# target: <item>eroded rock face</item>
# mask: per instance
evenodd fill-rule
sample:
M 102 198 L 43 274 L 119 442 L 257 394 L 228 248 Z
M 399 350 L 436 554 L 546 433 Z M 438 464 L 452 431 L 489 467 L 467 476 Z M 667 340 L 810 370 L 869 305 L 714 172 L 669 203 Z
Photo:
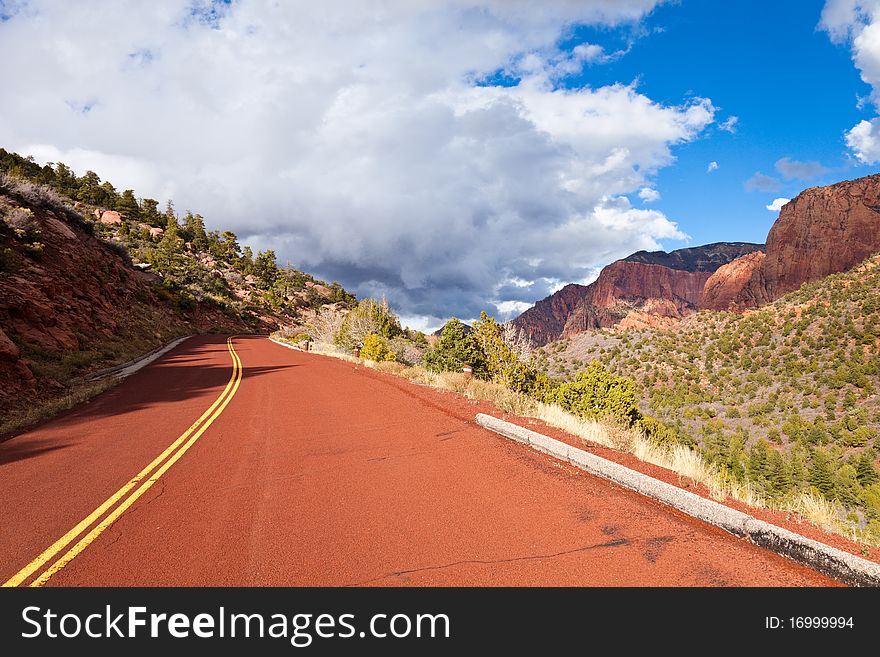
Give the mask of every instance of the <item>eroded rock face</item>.
M 113 211 L 108 210 L 103 212 L 100 217 L 101 223 L 109 225 L 120 225 L 122 222 L 122 218 L 119 212 Z
M 762 245 L 743 243 L 719 243 L 671 252 L 639 252 L 604 268 L 595 282 L 586 286 L 572 284 L 538 303 L 515 320 L 514 325 L 535 344 L 539 345 L 588 330 L 614 326 L 627 319 L 632 325 L 667 327 L 671 320 L 677 320 L 697 310 L 702 302 L 705 284 L 716 268 L 742 255 L 760 250 Z M 650 317 L 659 318 L 654 323 Z
M 550 296 L 538 302 L 514 320 L 514 324 L 518 330 L 535 344 L 542 345 L 560 337 L 567 322 L 573 310 L 577 307 L 584 297 L 589 286 L 585 286 L 577 284 L 569 284 Z
M 100 350 L 107 337 L 141 332 L 152 338 L 156 326 L 181 330 L 183 324 L 169 307 L 157 300 L 151 285 L 140 279 L 138 272 L 128 267 L 118 255 L 78 224 L 44 209 L 32 208 L 33 216 L 40 229 L 40 250 L 36 252 L 7 232 L 0 234 L 0 246 L 10 254 L 4 271 L 0 271 L 0 412 L 8 404 L 20 404 L 31 395 L 61 385 L 43 372 L 36 376 L 29 359 L 38 353 L 41 358 L 62 360 L 69 353 L 84 350 Z
M 570 315 L 563 328 L 562 337 L 570 337 L 586 330 L 613 326 L 622 320 L 631 312 L 652 313 L 662 317 L 680 318 L 695 311 L 701 302 L 705 283 L 710 276 L 708 272 L 679 270 L 655 264 L 647 264 L 622 260 L 614 263 L 603 269 L 598 279 L 594 282 Z
M 755 307 L 777 299 L 806 283 L 820 279 L 831 274 L 849 270 L 869 256 L 880 251 L 880 174 L 828 186 L 807 189 L 782 208 L 778 219 L 768 235 L 766 257 L 734 302 L 743 307 Z
M 11 341 L 2 329 L 0 329 L 0 360 L 13 361 L 13 362 L 18 360 L 20 355 L 20 348 L 15 343 Z
M 719 311 L 728 310 L 740 310 L 737 299 L 751 280 L 754 273 L 761 265 L 765 259 L 765 253 L 759 251 L 742 256 L 721 267 L 710 276 L 704 287 L 703 299 L 700 308 Z

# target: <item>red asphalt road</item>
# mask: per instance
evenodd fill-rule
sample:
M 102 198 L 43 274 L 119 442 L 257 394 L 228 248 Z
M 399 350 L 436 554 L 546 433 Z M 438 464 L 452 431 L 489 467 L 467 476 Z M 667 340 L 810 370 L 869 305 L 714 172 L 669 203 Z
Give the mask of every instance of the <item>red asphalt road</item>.
M 482 429 L 473 422 L 474 403 L 338 360 L 286 349 L 260 337 L 237 337 L 233 342 L 243 364 L 243 380 L 227 408 L 189 451 L 111 526 L 49 581 L 48 585 L 515 585 L 828 586 L 834 581 L 774 554 Z M 82 408 L 0 445 L 0 582 L 5 581 L 78 523 L 181 435 L 217 398 L 231 376 L 232 362 L 223 337 L 200 335 Z

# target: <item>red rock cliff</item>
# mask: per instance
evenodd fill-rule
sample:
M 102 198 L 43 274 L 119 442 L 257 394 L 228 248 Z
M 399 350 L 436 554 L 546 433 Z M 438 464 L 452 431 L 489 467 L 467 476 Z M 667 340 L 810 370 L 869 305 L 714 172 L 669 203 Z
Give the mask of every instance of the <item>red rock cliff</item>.
M 711 274 L 707 272 L 690 272 L 657 265 L 622 261 L 618 261 L 603 269 L 598 279 L 592 284 L 582 300 L 570 315 L 563 328 L 562 337 L 569 337 L 585 330 L 612 326 L 620 321 L 631 311 L 643 311 L 647 308 L 658 316 L 669 317 L 682 317 L 694 311 L 701 304 L 704 285 Z
M 584 297 L 588 286 L 569 284 L 553 294 L 537 303 L 514 320 L 514 325 L 535 344 L 545 344 L 556 339 L 561 335 L 566 322 L 572 312 Z
M 597 280 L 588 286 L 570 285 L 536 304 L 512 322 L 535 344 L 542 344 L 591 329 L 614 326 L 635 312 L 639 314 L 638 325 L 650 324 L 651 317 L 667 319 L 679 318 L 695 311 L 702 302 L 704 286 L 716 268 L 744 254 L 761 249 L 762 245 L 743 243 L 718 243 L 671 252 L 639 252 L 605 267 Z
M 808 282 L 850 269 L 871 255 L 880 252 L 880 174 L 828 186 L 807 189 L 783 207 L 768 236 L 765 259 L 753 273 L 751 279 L 735 300 L 741 306 L 757 306 L 774 300 Z
M 17 238 L 4 216 L 0 217 L 0 417 L 7 410 L 62 388 L 66 382 L 64 364 L 91 355 L 95 361 L 106 350 L 108 359 L 135 344 L 144 352 L 177 335 L 196 332 L 201 327 L 220 327 L 241 330 L 246 327 L 217 310 L 198 303 L 187 318 L 158 298 L 151 277 L 129 267 L 116 251 L 86 229 L 87 224 L 50 209 L 34 207 L 24 213 L 30 231 L 39 231 L 39 249 Z M 35 356 L 57 363 L 57 367 L 41 370 L 32 362 Z M 23 208 L 13 199 L 0 195 L 5 212 Z
M 700 308 L 719 311 L 724 310 L 739 310 L 736 300 L 743 290 L 749 283 L 754 273 L 761 265 L 765 259 L 765 252 L 755 252 L 742 256 L 721 267 L 709 277 L 704 287 L 703 299 Z

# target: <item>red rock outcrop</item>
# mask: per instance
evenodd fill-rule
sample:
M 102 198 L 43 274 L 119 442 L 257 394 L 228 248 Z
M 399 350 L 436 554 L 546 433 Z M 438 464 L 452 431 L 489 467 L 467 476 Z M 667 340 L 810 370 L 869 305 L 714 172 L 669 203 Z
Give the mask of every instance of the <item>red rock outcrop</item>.
M 119 212 L 113 211 L 107 210 L 109 211 L 103 211 L 100 217 L 101 223 L 109 225 L 118 225 L 122 224 L 122 218 Z
M 880 251 L 880 174 L 826 186 L 807 189 L 783 207 L 768 236 L 765 258 L 735 301 L 740 307 L 755 307 L 777 299 L 806 283 L 820 279 L 831 274 L 849 270 L 869 256 Z
M 143 279 L 143 273 L 128 266 L 116 252 L 89 231 L 86 224 L 47 209 L 31 208 L 33 220 L 39 231 L 39 246 L 20 239 L 0 220 L 0 306 L 0 416 L 7 408 L 23 406 L 29 399 L 59 388 L 68 381 L 55 379 L 55 371 L 74 371 L 75 367 L 61 365 L 76 352 L 91 351 L 101 353 L 113 341 L 135 341 L 146 350 L 176 335 L 195 332 L 201 328 L 223 327 L 233 330 L 245 329 L 245 325 L 225 316 L 218 310 L 196 306 L 187 318 L 157 297 L 152 283 Z M 51 363 L 51 367 L 35 371 L 32 360 Z M 18 202 L 0 196 L 4 205 L 16 207 Z
M 705 283 L 711 274 L 707 272 L 692 272 L 674 269 L 659 265 L 635 262 L 617 261 L 602 270 L 598 279 L 594 282 L 566 321 L 562 333 L 562 337 L 570 337 L 586 330 L 613 326 L 626 317 L 631 311 L 652 312 L 664 317 L 680 318 L 695 311 L 701 302 Z
M 569 284 L 546 298 L 537 302 L 513 321 L 514 325 L 522 335 L 527 336 L 535 345 L 542 345 L 559 338 L 571 314 L 583 299 L 589 286 L 574 284 Z
M 719 311 L 726 310 L 740 310 L 736 300 L 751 280 L 754 273 L 761 265 L 765 259 L 765 253 L 759 251 L 742 256 L 721 267 L 710 276 L 704 287 L 703 299 L 700 308 Z
M 761 249 L 762 245 L 743 243 L 718 243 L 671 252 L 639 252 L 604 268 L 596 281 L 586 286 L 571 284 L 536 304 L 513 321 L 514 326 L 535 344 L 539 345 L 588 330 L 614 326 L 630 317 L 629 324 L 652 325 L 651 316 L 659 318 L 655 325 L 667 327 L 670 319 L 679 319 L 697 310 L 702 302 L 705 284 L 716 268 L 744 254 Z

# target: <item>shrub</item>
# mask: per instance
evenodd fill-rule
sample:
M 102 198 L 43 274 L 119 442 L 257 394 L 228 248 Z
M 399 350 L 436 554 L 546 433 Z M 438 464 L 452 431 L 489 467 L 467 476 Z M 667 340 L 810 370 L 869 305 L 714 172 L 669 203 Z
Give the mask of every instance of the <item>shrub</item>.
M 671 446 L 677 444 L 687 444 L 692 446 L 696 443 L 691 439 L 687 437 L 678 429 L 650 416 L 644 416 L 638 422 L 638 426 L 645 432 L 645 436 L 655 443 L 660 445 Z
M 93 222 L 87 221 L 80 213 L 73 209 L 65 199 L 53 189 L 36 183 L 18 179 L 13 176 L 0 172 L 0 193 L 5 194 L 26 206 L 48 209 L 77 222 L 85 228 L 92 230 L 94 226 Z
M 636 400 L 633 381 L 624 377 L 616 376 L 608 372 L 600 362 L 592 361 L 584 372 L 578 373 L 575 380 L 561 384 L 555 391 L 553 400 L 563 408 L 581 417 L 589 419 L 595 418 L 618 419 L 630 427 L 642 419 Z
M 340 331 L 344 320 L 344 314 L 339 310 L 332 307 L 324 306 L 322 309 L 306 320 L 303 327 L 307 333 L 313 337 L 315 341 L 325 343 L 332 343 Z
M 396 354 L 388 348 L 389 347 L 385 338 L 375 333 L 367 335 L 364 339 L 363 346 L 360 353 L 361 357 L 365 359 L 379 362 L 386 361 L 396 361 Z
M 397 361 L 409 365 L 415 365 L 421 363 L 426 350 L 425 345 L 413 341 L 402 336 L 399 336 L 388 341 L 389 349 L 397 355 Z
M 472 333 L 468 333 L 464 325 L 460 320 L 453 318 L 444 327 L 440 338 L 430 350 L 424 356 L 423 363 L 428 370 L 435 372 L 461 372 L 464 365 L 468 363 L 473 369 L 474 375 L 480 378 L 488 378 L 489 374 L 487 369 L 486 356 Z
M 17 267 L 17 259 L 13 250 L 9 248 L 0 248 L 0 273 L 13 272 Z
M 42 234 L 40 226 L 34 217 L 32 211 L 26 208 L 16 208 L 5 209 L 3 218 L 6 224 L 12 231 L 16 238 L 24 242 L 31 243 L 38 241 Z
M 520 360 L 517 354 L 507 340 L 505 328 L 497 323 L 494 318 L 490 317 L 483 311 L 480 318 L 474 325 L 472 334 L 486 358 L 486 366 L 488 374 L 493 380 L 518 393 L 533 393 L 536 383 L 537 373 L 534 368 Z
M 371 334 L 376 334 L 386 338 L 392 338 L 404 333 L 398 319 L 391 310 L 385 300 L 380 303 L 370 299 L 364 299 L 346 315 L 334 339 L 337 345 L 346 349 L 362 346 L 367 336 Z

